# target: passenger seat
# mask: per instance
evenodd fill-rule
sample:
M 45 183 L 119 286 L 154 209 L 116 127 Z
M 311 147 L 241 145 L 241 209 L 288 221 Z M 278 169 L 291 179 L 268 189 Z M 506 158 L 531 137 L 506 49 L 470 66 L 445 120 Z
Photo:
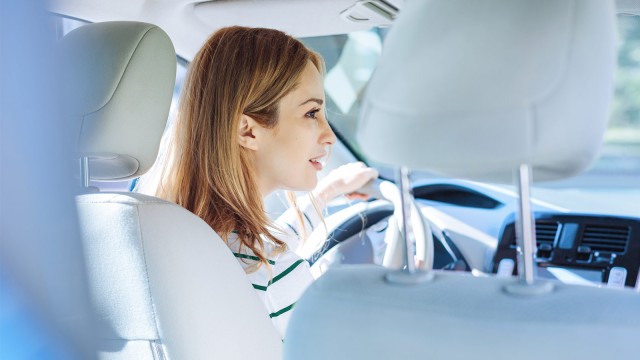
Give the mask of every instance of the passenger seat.
M 84 194 L 77 197 L 79 220 L 85 249 L 90 287 L 100 324 L 100 359 L 280 359 L 282 342 L 239 264 L 220 237 L 201 219 L 175 204 L 142 194 L 109 192 Z M 77 125 L 77 153 L 89 170 L 86 179 L 113 180 L 133 179 L 145 173 L 154 162 L 168 115 L 175 78 L 176 56 L 170 37 L 155 25 L 133 22 L 109 22 L 86 25 L 71 32 L 60 41 L 59 48 L 65 60 L 64 68 L 70 79 L 67 95 L 71 98 L 65 109 L 68 119 Z

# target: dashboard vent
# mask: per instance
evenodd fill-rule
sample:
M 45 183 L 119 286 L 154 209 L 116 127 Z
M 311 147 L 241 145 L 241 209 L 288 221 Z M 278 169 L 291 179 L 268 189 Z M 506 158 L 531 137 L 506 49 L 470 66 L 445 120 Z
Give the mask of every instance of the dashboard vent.
M 586 225 L 584 231 L 581 243 L 582 246 L 589 246 L 592 251 L 599 251 L 617 253 L 624 253 L 630 236 L 630 228 L 626 226 L 613 226 L 591 225 Z
M 557 222 L 540 221 L 536 221 L 536 230 L 535 228 L 536 236 L 536 244 L 539 248 L 541 244 L 548 244 L 553 247 L 553 246 L 559 226 Z M 515 232 L 514 230 L 511 245 L 515 247 L 516 245 L 516 239 Z
M 536 242 L 538 247 L 542 244 L 548 244 L 553 246 L 559 226 L 557 222 L 549 222 L 537 221 L 536 224 Z

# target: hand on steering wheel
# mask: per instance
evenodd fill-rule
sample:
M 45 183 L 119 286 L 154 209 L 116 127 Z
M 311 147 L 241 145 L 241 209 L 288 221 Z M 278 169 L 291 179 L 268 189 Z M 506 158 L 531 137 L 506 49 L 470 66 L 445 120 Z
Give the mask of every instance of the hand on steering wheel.
M 322 207 L 333 199 L 340 195 L 344 195 L 352 199 L 360 199 L 365 200 L 368 196 L 356 191 L 372 180 L 378 178 L 378 172 L 375 168 L 368 167 L 362 162 L 353 162 L 341 166 L 333 170 L 321 180 L 312 192 L 315 198 L 322 202 L 320 205 Z
M 331 215 L 325 220 L 327 227 L 319 226 L 308 239 L 310 244 L 320 244 L 311 248 L 307 248 L 301 255 L 305 257 L 317 257 L 322 255 L 334 245 L 363 230 L 371 224 L 366 224 L 366 219 L 371 218 L 369 212 L 380 213 L 382 206 L 389 215 L 392 211 L 388 205 L 380 204 L 389 202 L 394 206 L 393 215 L 389 218 L 385 236 L 387 247 L 383 258 L 382 265 L 397 269 L 402 267 L 405 261 L 404 250 L 405 242 L 401 232 L 402 222 L 400 200 L 400 193 L 396 185 L 388 181 L 372 180 L 356 191 L 367 196 L 388 200 L 388 202 L 380 201 L 358 203 Z M 429 224 L 424 219 L 413 200 L 411 206 L 411 218 L 415 236 L 416 254 L 416 261 L 421 269 L 430 270 L 433 265 L 433 239 Z M 333 262 L 339 262 L 339 259 L 334 259 Z M 358 227 L 354 231 L 353 227 Z M 413 253 L 413 249 L 409 250 Z

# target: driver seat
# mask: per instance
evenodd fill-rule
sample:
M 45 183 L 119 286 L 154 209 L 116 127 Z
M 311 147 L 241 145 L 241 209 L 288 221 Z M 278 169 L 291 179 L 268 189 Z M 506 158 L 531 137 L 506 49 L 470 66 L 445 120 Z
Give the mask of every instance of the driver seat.
M 282 342 L 239 264 L 221 238 L 201 219 L 179 206 L 161 199 L 136 193 L 89 192 L 76 198 L 87 266 L 89 287 L 99 322 L 99 358 L 104 359 L 280 359 Z M 157 155 L 160 139 L 168 117 L 175 77 L 176 61 L 174 48 L 166 33 L 154 25 L 135 22 L 107 22 L 83 26 L 71 32 L 60 41 L 59 47 L 64 57 L 64 70 L 71 82 L 67 88 L 66 117 L 76 125 L 77 154 L 88 167 L 85 180 L 125 180 L 139 177 L 149 169 Z

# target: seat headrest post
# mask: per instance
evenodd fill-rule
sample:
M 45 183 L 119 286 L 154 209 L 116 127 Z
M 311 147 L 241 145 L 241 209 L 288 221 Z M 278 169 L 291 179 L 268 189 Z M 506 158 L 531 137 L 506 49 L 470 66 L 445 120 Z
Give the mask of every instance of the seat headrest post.
M 411 218 L 410 197 L 412 197 L 409 177 L 410 173 L 407 167 L 401 166 L 398 171 L 398 182 L 400 185 L 400 189 L 402 212 L 402 230 L 404 237 L 404 244 L 405 266 L 404 271 L 412 275 L 416 273 L 416 268 L 414 260 L 415 238 L 412 227 Z
M 401 215 L 402 219 L 399 219 L 401 224 L 401 236 L 404 240 L 403 244 L 404 266 L 400 271 L 394 271 L 386 274 L 385 279 L 388 283 L 406 285 L 417 285 L 429 281 L 433 279 L 433 272 L 429 271 L 424 271 L 416 268 L 414 256 L 416 247 L 416 239 L 411 218 L 412 208 L 412 191 L 410 183 L 410 171 L 406 166 L 402 166 L 398 169 L 397 176 L 397 183 L 399 184 L 400 196 Z M 413 215 L 421 216 L 418 213 Z
M 89 168 L 89 158 L 85 156 L 80 158 L 80 167 L 82 186 L 84 189 L 89 188 L 90 177 Z
M 532 182 L 532 169 L 530 164 L 522 164 L 514 170 L 518 194 L 518 210 L 516 220 L 517 267 L 518 266 L 519 281 L 505 285 L 504 292 L 518 296 L 538 296 L 551 293 L 554 289 L 553 283 L 543 280 L 537 280 L 535 274 L 535 263 L 534 258 L 536 246 L 535 231 L 535 223 L 531 206 L 530 186 Z
M 532 285 L 535 281 L 534 265 L 534 253 L 536 246 L 533 215 L 531 208 L 530 196 L 531 168 L 528 164 L 521 164 L 515 171 L 515 175 L 518 191 L 518 211 L 516 224 L 517 228 L 516 233 L 516 239 L 518 259 L 517 265 L 520 281 L 528 285 Z

